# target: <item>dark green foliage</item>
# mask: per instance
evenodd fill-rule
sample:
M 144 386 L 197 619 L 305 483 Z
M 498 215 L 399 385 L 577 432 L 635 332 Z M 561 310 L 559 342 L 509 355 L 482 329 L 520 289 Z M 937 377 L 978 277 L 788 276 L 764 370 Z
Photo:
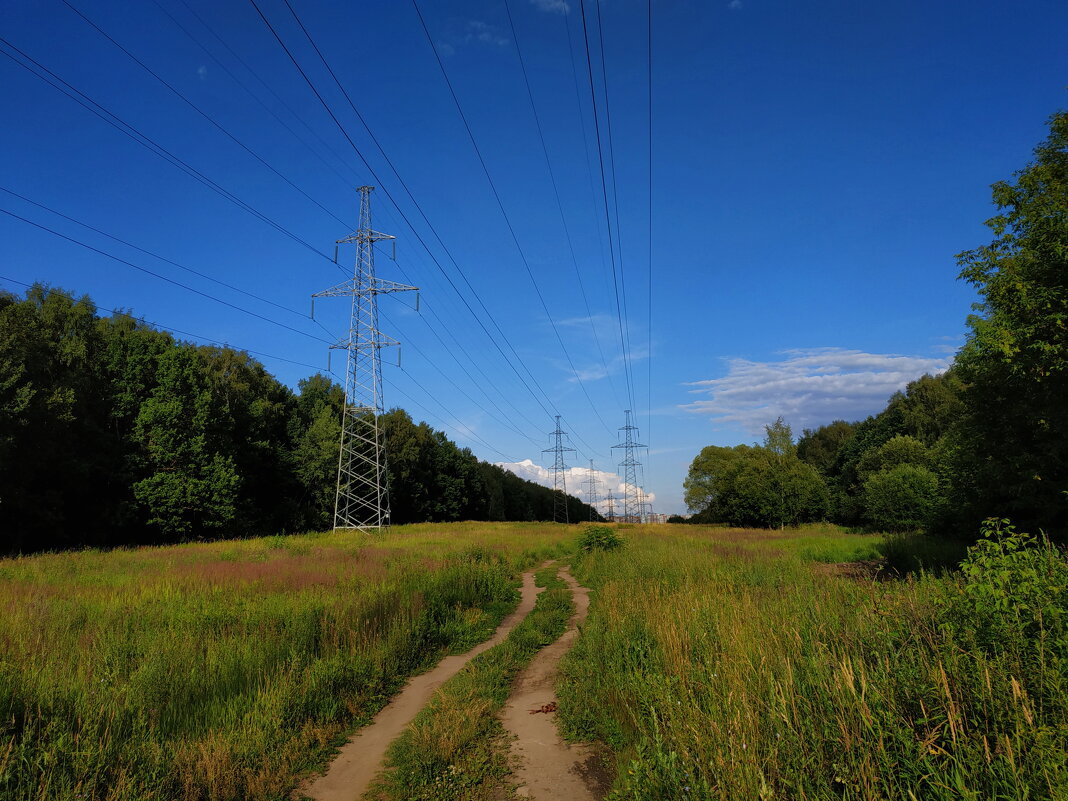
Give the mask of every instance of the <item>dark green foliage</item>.
M 1063 494 L 1068 485 L 1068 286 L 1068 111 L 1050 118 L 1050 135 L 1035 151 L 1035 162 L 1016 174 L 1015 183 L 999 182 L 993 186 L 993 199 L 1000 212 L 986 223 L 995 235 L 990 244 L 959 254 L 960 277 L 975 286 L 982 299 L 969 319 L 970 335 L 956 362 L 968 389 L 964 396 L 964 415 L 954 451 L 956 480 L 954 498 L 968 521 L 1002 513 L 1025 525 L 1063 534 L 1068 524 L 1068 505 Z
M 595 550 L 608 551 L 617 549 L 623 546 L 625 540 L 610 526 L 587 525 L 580 536 L 579 541 L 579 547 L 587 553 Z
M 696 522 L 723 522 L 739 526 L 780 527 L 823 519 L 828 514 L 830 501 L 826 485 L 816 469 L 798 458 L 790 429 L 781 418 L 766 428 L 767 435 L 763 446 L 705 447 L 692 464 L 685 483 L 687 505 L 697 512 Z
M 930 522 L 937 508 L 940 498 L 937 476 L 925 467 L 909 464 L 901 464 L 872 474 L 865 480 L 863 487 L 863 501 L 867 519 L 870 525 L 879 531 L 896 532 L 910 531 L 925 528 Z
M 866 451 L 858 461 L 856 469 L 859 477 L 863 482 L 876 473 L 893 469 L 900 466 L 929 467 L 931 459 L 928 449 L 917 439 L 908 435 L 897 435 L 880 446 Z
M 89 298 L 76 299 L 64 292 L 34 285 L 23 299 L 0 291 L 0 552 L 12 553 L 80 546 L 107 546 L 230 537 L 329 527 L 333 512 L 344 389 L 320 375 L 301 381 L 296 395 L 245 352 L 178 342 L 120 312 L 101 318 Z M 389 461 L 393 522 L 553 519 L 552 491 L 480 461 L 425 424 L 416 425 L 404 411 L 396 410 L 382 416 Z M 567 505 L 572 520 L 591 520 L 591 508 L 570 496 Z
M 947 603 L 947 612 L 959 630 L 966 632 L 987 651 L 995 653 L 1016 645 L 1031 653 L 1035 661 L 1055 659 L 1068 667 L 1068 558 L 1046 538 L 1020 532 L 1006 519 L 991 518 L 983 522 L 981 538 L 970 548 L 960 567 L 962 577 L 958 593 L 952 595 Z
M 966 552 L 967 544 L 961 541 L 920 532 L 913 531 L 887 535 L 878 547 L 879 553 L 886 559 L 886 567 L 900 575 L 923 572 L 938 574 L 957 569 Z
M 816 468 L 824 477 L 833 476 L 839 450 L 853 435 L 858 424 L 837 420 L 813 430 L 805 429 L 797 444 L 797 454 L 800 459 Z
M 133 494 L 145 511 L 145 523 L 158 529 L 164 541 L 179 539 L 208 530 L 227 528 L 235 519 L 240 481 L 233 458 L 222 450 L 222 432 L 225 421 L 218 397 L 210 391 L 202 363 L 196 351 L 189 348 L 174 348 L 164 352 L 158 362 L 156 388 L 142 405 L 135 424 L 134 436 L 141 449 L 141 457 L 148 475 L 133 485 Z

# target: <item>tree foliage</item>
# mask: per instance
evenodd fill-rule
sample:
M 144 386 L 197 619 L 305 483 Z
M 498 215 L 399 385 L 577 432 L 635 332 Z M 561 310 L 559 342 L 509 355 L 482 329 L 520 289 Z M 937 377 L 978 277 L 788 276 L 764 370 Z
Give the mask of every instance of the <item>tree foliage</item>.
M 993 200 L 1000 212 L 986 223 L 994 235 L 990 244 L 959 254 L 960 277 L 975 286 L 982 300 L 968 320 L 970 334 L 957 359 L 957 368 L 969 388 L 964 395 L 965 409 L 955 455 L 958 478 L 955 498 L 968 517 L 1007 516 L 1026 526 L 1063 531 L 1068 523 L 1068 393 L 1068 111 L 1052 116 L 1049 137 L 1035 149 L 1035 161 L 1015 175 L 1015 182 L 1002 181 L 993 186 Z
M 931 470 L 916 464 L 902 463 L 874 473 L 865 478 L 863 489 L 863 503 L 869 524 L 882 531 L 893 532 L 905 532 L 925 528 L 929 525 L 940 501 L 938 478 Z
M 101 317 L 91 300 L 35 285 L 23 299 L 0 291 L 0 551 L 19 552 L 87 545 L 102 546 L 235 536 L 327 528 L 333 519 L 343 388 L 319 374 L 299 382 L 296 393 L 280 383 L 246 352 L 179 342 L 121 312 Z M 553 491 L 481 461 L 424 423 L 417 423 L 397 408 L 380 417 L 386 443 L 394 523 L 472 519 L 547 520 L 553 517 Z M 591 520 L 591 508 L 569 496 L 569 515 L 575 521 Z
M 705 447 L 692 463 L 686 481 L 686 500 L 691 510 L 697 511 L 701 520 L 741 526 L 778 527 L 821 519 L 828 514 L 829 500 L 826 485 L 816 469 L 798 458 L 790 427 L 781 418 L 767 426 L 764 444 L 760 446 Z

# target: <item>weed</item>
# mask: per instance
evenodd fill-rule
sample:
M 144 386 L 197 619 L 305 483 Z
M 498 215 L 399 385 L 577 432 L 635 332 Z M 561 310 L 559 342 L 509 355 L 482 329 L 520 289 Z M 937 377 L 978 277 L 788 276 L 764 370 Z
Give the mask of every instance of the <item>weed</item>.
M 587 525 L 580 536 L 579 541 L 579 548 L 587 553 L 595 550 L 606 551 L 614 550 L 623 546 L 625 540 L 610 526 Z

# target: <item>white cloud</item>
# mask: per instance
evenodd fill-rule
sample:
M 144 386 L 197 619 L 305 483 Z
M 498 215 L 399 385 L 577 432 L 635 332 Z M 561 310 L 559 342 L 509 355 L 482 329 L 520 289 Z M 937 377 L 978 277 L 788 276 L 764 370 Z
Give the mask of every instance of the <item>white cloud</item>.
M 623 497 L 629 485 L 616 473 L 594 470 L 593 474 L 599 483 L 598 493 L 599 499 L 595 506 L 602 515 L 606 513 L 608 506 L 606 498 L 610 490 L 615 498 L 615 513 L 621 515 L 623 511 Z M 536 464 L 530 458 L 517 462 L 497 462 L 497 466 L 510 471 L 523 478 L 548 487 L 554 486 L 552 472 L 549 468 Z M 565 475 L 565 484 L 567 493 L 589 503 L 588 482 L 590 469 L 582 467 L 569 467 Z M 656 494 L 650 492 L 645 494 L 645 500 L 655 506 Z
M 737 358 L 727 359 L 728 371 L 725 377 L 694 382 L 694 393 L 706 394 L 710 398 L 682 406 L 686 410 L 711 416 L 716 422 L 737 423 L 752 434 L 763 434 L 763 426 L 781 416 L 798 432 L 804 428 L 813 428 L 836 419 L 856 420 L 881 411 L 890 395 L 924 373 L 939 374 L 948 368 L 950 359 L 871 353 L 838 347 L 785 351 L 783 361 L 760 362 Z
M 477 41 L 486 44 L 502 47 L 508 44 L 509 40 L 502 35 L 496 28 L 484 22 L 477 20 L 472 20 L 467 23 L 467 33 L 465 38 L 465 42 Z
M 552 359 L 553 364 L 559 369 L 570 374 L 568 381 L 574 383 L 580 381 L 595 381 L 622 372 L 625 366 L 625 360 L 619 348 L 618 322 L 615 317 L 605 314 L 559 319 L 555 321 L 556 328 L 561 331 L 574 361 L 581 363 L 573 371 L 570 364 L 562 360 Z M 627 360 L 631 365 L 650 357 L 649 344 L 635 326 L 630 332 L 631 343 L 640 343 L 629 348 Z
M 570 5 L 564 0 L 531 0 L 532 5 L 542 11 L 551 13 L 564 14 L 568 14 L 570 10 Z

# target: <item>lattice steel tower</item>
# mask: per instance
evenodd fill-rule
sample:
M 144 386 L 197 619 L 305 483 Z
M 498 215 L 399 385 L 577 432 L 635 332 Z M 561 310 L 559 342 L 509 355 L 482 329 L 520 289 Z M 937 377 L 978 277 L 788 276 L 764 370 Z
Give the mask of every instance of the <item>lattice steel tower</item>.
M 597 512 L 595 507 L 598 502 L 598 488 L 600 483 L 595 474 L 594 467 L 594 462 L 591 458 L 588 476 L 585 482 L 587 486 L 588 503 L 590 507 L 590 521 L 594 521 L 594 516 Z
M 607 494 L 607 510 L 606 517 L 610 522 L 614 522 L 616 517 L 615 512 L 615 498 L 613 493 L 610 489 Z
M 556 415 L 556 428 L 550 435 L 554 437 L 554 446 L 542 451 L 555 454 L 552 470 L 554 487 L 554 522 L 560 522 L 569 523 L 566 489 L 566 471 L 568 467 L 564 462 L 564 452 L 575 452 L 574 448 L 564 446 L 563 441 L 565 434 L 560 425 L 560 415 Z
M 418 288 L 376 278 L 374 263 L 375 242 L 396 239 L 371 228 L 370 193 L 374 187 L 363 186 L 358 189 L 360 196 L 359 222 L 356 232 L 336 241 L 337 245 L 355 243 L 356 253 L 352 278 L 312 296 L 316 297 L 351 297 L 350 325 L 348 335 L 330 347 L 347 350 L 347 366 L 334 521 L 334 528 L 368 530 L 389 526 L 390 514 L 384 444 L 378 418 L 384 412 L 380 348 L 400 344 L 381 333 L 378 327 L 377 295 L 414 290 Z
M 625 410 L 625 425 L 618 430 L 624 432 L 624 441 L 611 447 L 624 449 L 624 458 L 620 465 L 623 470 L 624 490 L 623 504 L 624 508 L 623 517 L 625 522 L 640 522 L 642 512 L 640 499 L 638 495 L 639 490 L 637 476 L 637 471 L 641 464 L 636 457 L 635 450 L 646 446 L 636 441 L 637 426 L 631 425 L 631 410 Z

